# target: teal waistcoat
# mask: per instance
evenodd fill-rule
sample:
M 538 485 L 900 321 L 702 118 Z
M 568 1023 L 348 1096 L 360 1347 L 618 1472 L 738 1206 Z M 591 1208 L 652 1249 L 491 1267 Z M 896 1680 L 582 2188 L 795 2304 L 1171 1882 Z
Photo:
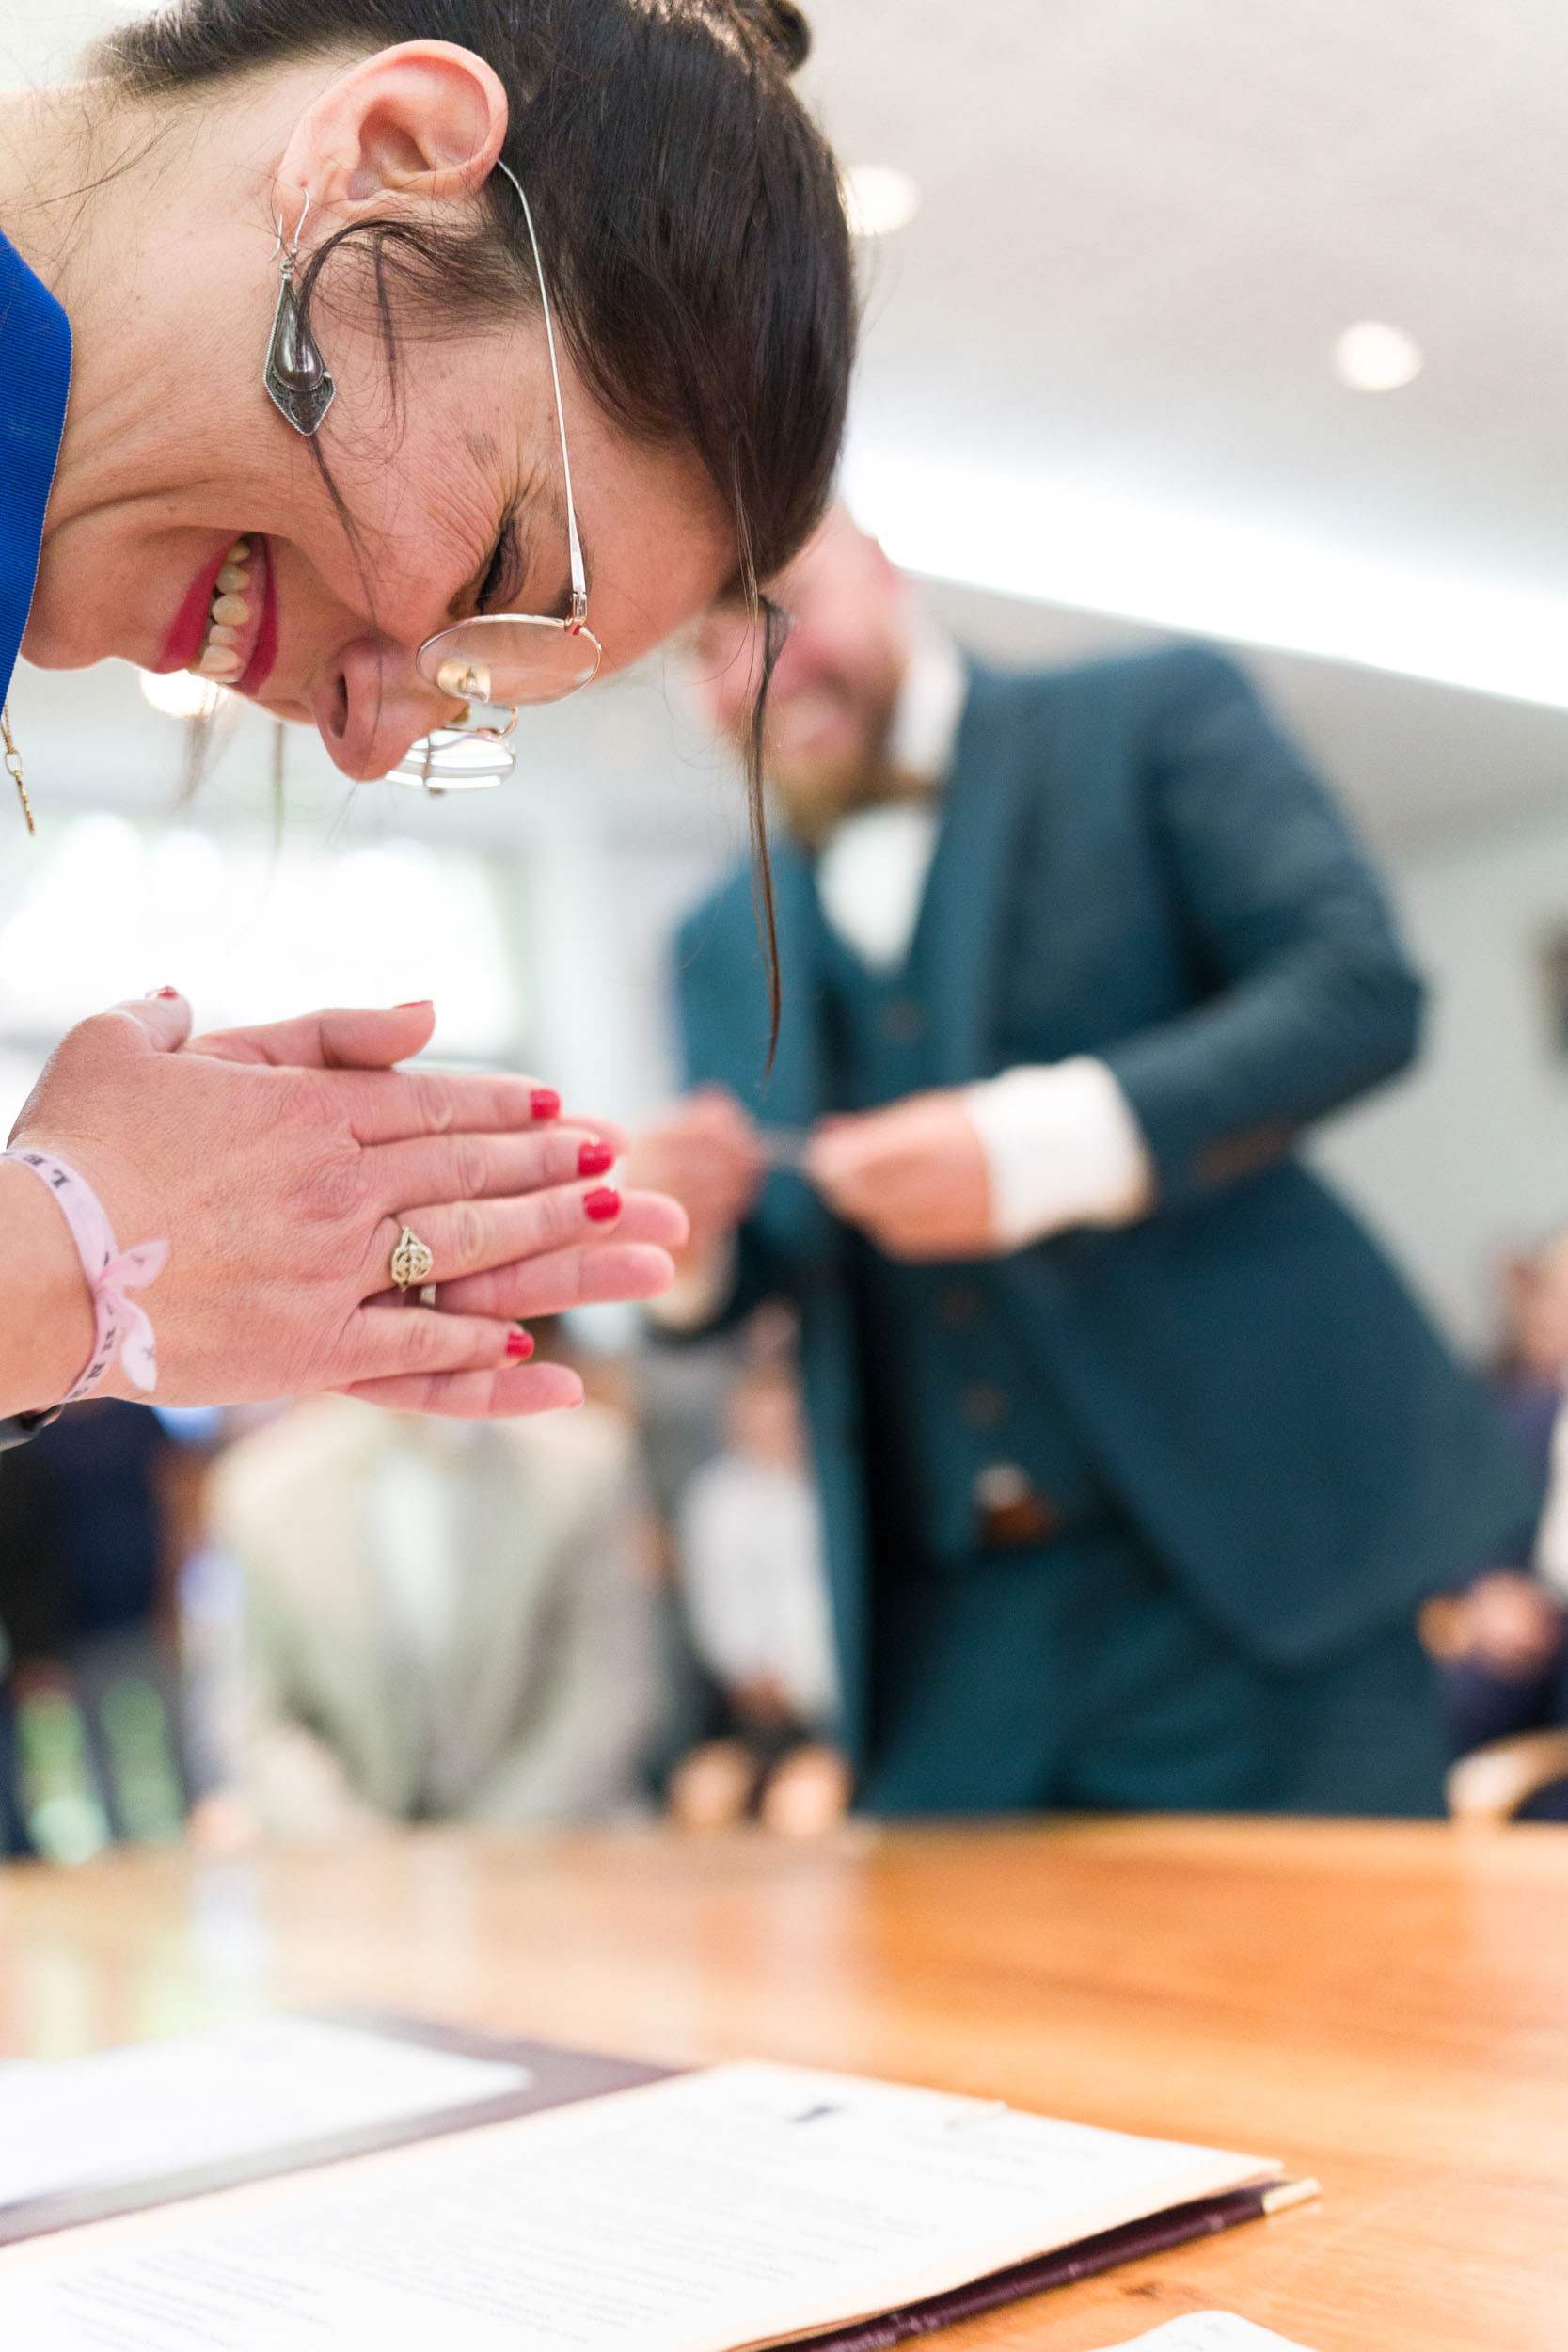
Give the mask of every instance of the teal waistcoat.
M 1108 1491 L 1071 1424 L 1061 1399 L 996 1316 L 971 1264 L 900 1264 L 860 1239 L 848 1257 L 866 1394 L 867 1442 L 877 1458 L 874 1526 L 891 1571 L 927 1565 L 959 1571 L 978 1556 L 980 1503 L 995 1480 L 1021 1473 L 1030 1490 L 1048 1499 L 1065 1531 L 1114 1516 Z M 920 1091 L 935 1083 L 930 1047 L 932 990 L 927 929 L 919 925 L 905 966 L 887 975 L 874 974 L 822 923 L 816 939 L 829 1096 L 834 1108 L 863 1111 Z

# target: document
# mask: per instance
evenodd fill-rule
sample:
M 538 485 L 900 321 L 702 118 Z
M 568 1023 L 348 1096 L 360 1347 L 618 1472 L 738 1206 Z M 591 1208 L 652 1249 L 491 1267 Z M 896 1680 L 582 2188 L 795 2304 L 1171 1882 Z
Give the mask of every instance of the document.
M 737 2352 L 904 2305 L 1143 2215 L 1275 2174 L 1267 2160 L 1050 2121 L 978 2101 L 762 2062 L 703 2072 L 11 2249 L 0 2255 L 0 2343 L 55 2352 Z
M 1129 2342 L 1119 2352 L 1308 2352 L 1307 2348 L 1233 2314 L 1212 2312 L 1192 2314 L 1167 2323 Z
M 271 2017 L 69 2060 L 0 2062 L 0 2208 L 106 2183 L 179 2174 L 248 2154 L 329 2139 L 371 2126 L 462 2108 L 523 2087 L 530 2077 L 521 2065 L 458 2055 L 378 2032 L 301 2017 Z

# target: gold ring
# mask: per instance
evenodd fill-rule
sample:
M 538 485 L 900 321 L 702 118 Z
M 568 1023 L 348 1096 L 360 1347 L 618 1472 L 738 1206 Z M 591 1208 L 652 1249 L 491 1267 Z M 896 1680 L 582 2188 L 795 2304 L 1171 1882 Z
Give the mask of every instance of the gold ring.
M 389 1270 L 392 1280 L 401 1293 L 427 1284 L 433 1273 L 435 1261 L 432 1250 L 404 1224 L 390 1257 Z

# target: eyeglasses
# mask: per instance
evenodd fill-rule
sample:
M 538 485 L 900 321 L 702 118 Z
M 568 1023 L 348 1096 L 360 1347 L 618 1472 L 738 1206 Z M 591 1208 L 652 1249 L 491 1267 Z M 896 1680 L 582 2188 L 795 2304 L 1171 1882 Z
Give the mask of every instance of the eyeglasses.
M 508 742 L 519 707 L 561 700 L 591 682 L 602 662 L 602 645 L 587 625 L 586 577 L 575 508 L 552 313 L 531 211 L 519 179 L 499 157 L 496 165 L 514 187 L 521 206 L 536 269 L 555 400 L 562 469 L 571 581 L 568 615 L 564 620 L 532 613 L 479 614 L 437 632 L 420 646 L 415 661 L 421 676 L 440 692 L 466 705 L 456 724 L 436 730 L 412 744 L 391 773 L 393 777 L 437 792 L 493 784 L 511 771 L 515 757 Z M 468 707 L 476 703 L 507 714 L 504 724 L 471 723 Z

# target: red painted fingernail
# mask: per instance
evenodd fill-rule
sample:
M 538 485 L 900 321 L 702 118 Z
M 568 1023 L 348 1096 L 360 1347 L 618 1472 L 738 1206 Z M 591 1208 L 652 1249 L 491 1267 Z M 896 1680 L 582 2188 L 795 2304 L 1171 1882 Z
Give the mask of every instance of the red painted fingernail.
M 505 1344 L 505 1354 L 510 1360 L 525 1360 L 533 1355 L 535 1343 L 533 1338 L 527 1330 L 517 1327 L 508 1332 Z
M 150 997 L 154 999 L 169 999 L 176 998 L 180 993 L 175 987 L 165 985 L 150 993 Z
M 434 1001 L 430 999 L 419 999 L 415 1000 L 401 1000 L 393 1009 L 421 1009 L 428 1008 Z
M 613 1148 L 600 1140 L 595 1139 L 582 1144 L 579 1148 L 578 1165 L 579 1176 L 588 1177 L 604 1174 L 613 1167 L 616 1156 Z
M 534 1120 L 542 1122 L 553 1120 L 559 1117 L 561 1109 L 561 1098 L 558 1092 L 551 1089 L 540 1087 L 532 1089 L 531 1096 L 531 1115 Z
M 620 1215 L 622 1207 L 621 1194 L 613 1187 L 602 1186 L 586 1193 L 582 1204 L 588 1217 L 594 1222 L 608 1222 Z

